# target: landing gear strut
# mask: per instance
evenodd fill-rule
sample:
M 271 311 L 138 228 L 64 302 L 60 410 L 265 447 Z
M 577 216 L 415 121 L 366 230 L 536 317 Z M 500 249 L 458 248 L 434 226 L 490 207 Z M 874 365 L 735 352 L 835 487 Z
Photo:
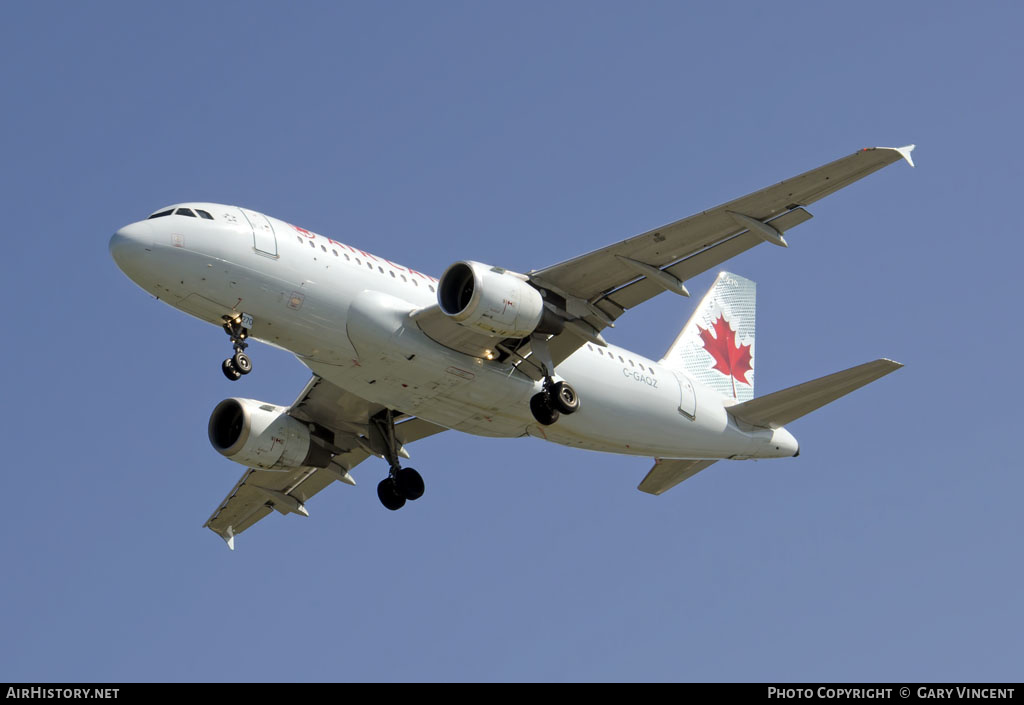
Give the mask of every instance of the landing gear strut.
M 554 365 L 546 336 L 541 335 L 534 335 L 531 339 L 531 347 L 540 363 L 541 371 L 544 376 L 541 392 L 533 396 L 530 401 L 530 409 L 535 419 L 542 425 L 550 425 L 555 423 L 561 414 L 569 415 L 576 412 L 580 406 L 580 400 L 573 387 L 564 381 L 555 382 L 552 376 L 555 365 Z
M 407 501 L 415 501 L 424 494 L 425 486 L 423 479 L 417 471 L 411 468 L 402 468 L 399 462 L 399 444 L 395 435 L 394 413 L 389 408 L 370 418 L 372 428 L 380 443 L 380 448 L 390 466 L 389 476 L 378 484 L 377 491 L 380 501 L 387 510 L 395 511 L 403 507 Z
M 550 425 L 556 422 L 562 413 L 568 415 L 576 412 L 580 406 L 580 400 L 573 387 L 563 381 L 555 382 L 549 377 L 545 377 L 542 391 L 531 398 L 530 403 L 530 409 L 535 419 L 542 425 Z
M 252 363 L 249 357 L 243 352 L 248 345 L 245 341 L 249 334 L 248 329 L 244 324 L 244 320 L 250 317 L 242 314 L 237 314 L 233 316 L 224 316 L 223 328 L 230 338 L 234 349 L 234 355 L 222 362 L 222 371 L 229 380 L 236 381 L 242 376 L 252 371 Z M 251 318 L 247 321 L 251 326 Z

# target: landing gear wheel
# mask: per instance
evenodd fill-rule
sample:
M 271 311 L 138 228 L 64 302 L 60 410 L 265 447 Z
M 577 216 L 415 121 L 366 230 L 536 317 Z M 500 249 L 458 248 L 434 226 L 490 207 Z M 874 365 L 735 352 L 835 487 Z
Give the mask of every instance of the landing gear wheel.
M 227 358 L 222 364 L 222 371 L 227 379 L 231 381 L 237 381 L 242 376 L 242 372 L 237 369 L 234 364 L 232 358 Z
M 560 413 L 568 415 L 576 412 L 580 406 L 580 401 L 574 389 L 567 383 L 563 381 L 554 384 L 551 390 L 551 397 L 553 401 L 553 405 Z
M 378 497 L 385 508 L 392 511 L 396 511 L 404 506 L 406 502 L 406 498 L 400 495 L 396 481 L 393 478 L 389 477 L 379 483 L 377 489 Z
M 417 471 L 411 468 L 404 468 L 398 470 L 395 477 L 398 493 L 407 500 L 414 501 L 420 498 L 424 494 L 425 486 L 423 479 Z
M 387 461 L 390 467 L 388 476 L 377 485 L 378 497 L 386 509 L 393 511 L 398 510 L 409 501 L 418 500 L 424 493 L 424 481 L 418 472 L 411 468 L 402 468 L 400 464 L 400 456 L 402 445 L 395 432 L 395 420 L 396 412 L 390 409 L 384 409 L 370 417 L 370 421 L 368 438 L 372 447 L 377 448 Z
M 249 374 L 252 370 L 252 363 L 249 357 L 242 351 L 237 351 L 232 358 L 232 362 L 235 369 L 242 375 Z
M 253 364 L 244 351 L 249 345 L 245 342 L 249 334 L 246 324 L 252 325 L 252 318 L 247 314 L 237 314 L 233 316 L 224 316 L 223 328 L 232 341 L 234 352 L 233 357 L 225 361 L 221 367 L 228 380 L 236 381 L 243 375 L 249 374 L 252 370 Z
M 549 394 L 544 391 L 533 396 L 530 401 L 530 409 L 535 419 L 542 425 L 553 425 L 558 419 L 560 414 L 558 410 L 554 408 Z

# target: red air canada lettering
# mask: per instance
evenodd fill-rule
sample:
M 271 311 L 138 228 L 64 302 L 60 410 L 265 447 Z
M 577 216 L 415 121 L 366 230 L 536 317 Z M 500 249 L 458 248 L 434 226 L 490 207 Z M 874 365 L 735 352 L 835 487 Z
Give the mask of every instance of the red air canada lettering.
M 289 223 L 290 226 L 299 233 L 311 240 L 318 238 L 322 238 L 332 245 L 337 247 L 344 248 L 357 255 L 361 255 L 371 260 L 378 262 L 382 261 L 385 262 L 397 270 L 418 276 L 429 282 L 437 282 L 438 279 L 407 267 L 402 266 L 383 258 L 379 258 L 372 254 L 365 251 L 327 237 L 319 235 L 299 226 Z

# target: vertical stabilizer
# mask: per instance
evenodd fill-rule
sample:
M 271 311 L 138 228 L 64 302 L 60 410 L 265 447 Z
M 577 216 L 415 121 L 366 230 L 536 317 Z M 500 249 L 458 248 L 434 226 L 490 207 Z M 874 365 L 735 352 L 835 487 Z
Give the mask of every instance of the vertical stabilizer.
M 665 366 L 686 372 L 695 380 L 727 397 L 743 402 L 753 399 L 754 392 L 756 297 L 756 282 L 728 272 L 721 272 L 661 361 Z

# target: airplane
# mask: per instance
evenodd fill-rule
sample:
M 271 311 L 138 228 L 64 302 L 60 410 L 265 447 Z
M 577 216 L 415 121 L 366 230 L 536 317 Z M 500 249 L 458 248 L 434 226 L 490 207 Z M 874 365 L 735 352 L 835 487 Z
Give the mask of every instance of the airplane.
M 812 217 L 806 206 L 902 158 L 913 167 L 912 145 L 898 148 L 867 148 L 736 200 L 561 263 L 524 273 L 469 260 L 457 261 L 435 278 L 350 245 L 243 207 L 197 202 L 170 205 L 116 231 L 108 246 L 117 266 L 136 284 L 163 302 L 224 330 L 234 349 L 220 368 L 234 382 L 254 369 L 246 349 L 252 339 L 292 352 L 313 376 L 289 407 L 237 396 L 215 406 L 208 424 L 209 441 L 218 452 L 247 469 L 204 525 L 234 547 L 234 538 L 273 511 L 309 517 L 307 501 L 334 481 L 355 486 L 351 470 L 372 455 L 386 460 L 389 471 L 376 490 L 385 508 L 395 511 L 425 494 L 423 476 L 403 463 L 412 442 L 450 430 L 490 437 L 533 437 L 577 448 L 653 458 L 655 463 L 637 489 L 658 496 L 720 460 L 796 457 L 800 445 L 785 425 L 903 366 L 883 358 L 760 397 L 754 397 L 756 285 L 744 277 L 722 271 L 664 356 L 656 360 L 608 343 L 602 333 L 628 310 L 665 291 L 690 296 L 684 282 L 763 242 L 787 248 L 784 233 Z

